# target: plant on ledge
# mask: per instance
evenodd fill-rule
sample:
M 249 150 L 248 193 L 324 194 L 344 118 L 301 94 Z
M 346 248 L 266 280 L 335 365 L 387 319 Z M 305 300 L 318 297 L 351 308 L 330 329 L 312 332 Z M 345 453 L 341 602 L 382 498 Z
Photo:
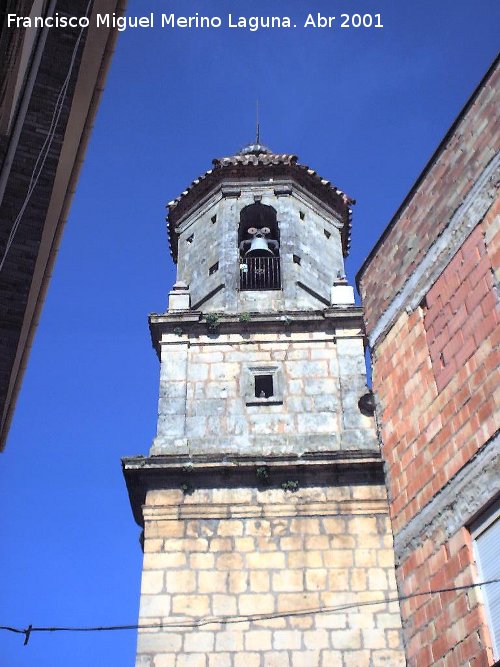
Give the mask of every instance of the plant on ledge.
M 296 492 L 299 488 L 299 482 L 296 480 L 289 480 L 282 482 L 281 486 L 284 491 Z
M 260 466 L 256 468 L 256 475 L 258 482 L 262 485 L 267 486 L 270 482 L 270 477 L 269 468 L 266 466 Z
M 207 324 L 209 331 L 217 331 L 220 324 L 219 320 L 220 318 L 220 314 L 218 313 L 209 313 L 205 316 L 205 320 Z

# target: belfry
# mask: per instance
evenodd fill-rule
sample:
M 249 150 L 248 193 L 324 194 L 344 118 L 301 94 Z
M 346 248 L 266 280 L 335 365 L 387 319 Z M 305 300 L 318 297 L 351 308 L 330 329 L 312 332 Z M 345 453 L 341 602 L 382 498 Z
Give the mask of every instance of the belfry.
M 349 247 L 352 199 L 290 154 L 276 154 L 258 142 L 229 157 L 214 160 L 211 168 L 168 205 L 168 238 L 177 273 L 165 313 L 150 315 L 151 340 L 161 362 L 157 432 L 148 455 L 122 459 L 135 520 L 143 529 L 144 557 L 136 667 L 395 667 L 404 665 L 399 608 L 396 591 L 392 542 L 382 464 L 373 414 L 373 398 L 366 385 L 362 315 L 343 271 Z

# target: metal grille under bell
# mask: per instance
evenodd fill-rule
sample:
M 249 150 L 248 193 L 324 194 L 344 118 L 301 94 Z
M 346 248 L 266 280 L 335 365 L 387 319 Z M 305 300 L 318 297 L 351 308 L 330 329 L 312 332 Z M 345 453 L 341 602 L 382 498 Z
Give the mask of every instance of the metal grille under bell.
M 281 289 L 280 257 L 270 256 L 272 257 L 246 257 L 240 260 L 240 290 L 277 290 Z

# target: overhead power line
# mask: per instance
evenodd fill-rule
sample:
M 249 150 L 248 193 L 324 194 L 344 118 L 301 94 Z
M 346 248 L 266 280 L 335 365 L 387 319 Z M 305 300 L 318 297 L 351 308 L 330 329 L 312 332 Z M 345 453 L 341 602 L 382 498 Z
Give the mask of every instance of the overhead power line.
M 0 626 L 0 630 L 8 631 L 14 633 L 24 635 L 24 645 L 28 644 L 31 634 L 37 632 L 53 633 L 58 632 L 103 632 L 129 630 L 155 629 L 164 630 L 174 629 L 197 628 L 211 624 L 219 624 L 223 625 L 301 616 L 312 615 L 322 613 L 339 613 L 355 608 L 399 602 L 422 596 L 461 591 L 483 586 L 500 583 L 500 578 L 486 581 L 459 586 L 437 589 L 377 600 L 355 602 L 341 605 L 302 609 L 274 613 L 224 616 L 209 616 L 185 620 L 160 623 L 99 626 L 69 626 L 37 627 L 30 624 L 26 629 L 9 626 Z

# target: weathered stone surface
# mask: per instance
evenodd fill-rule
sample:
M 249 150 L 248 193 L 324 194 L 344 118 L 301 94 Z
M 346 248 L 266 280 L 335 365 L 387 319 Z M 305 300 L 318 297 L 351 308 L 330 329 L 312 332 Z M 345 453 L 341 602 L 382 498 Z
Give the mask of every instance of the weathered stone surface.
M 302 190 L 296 190 L 290 181 L 290 195 L 276 196 L 273 184 L 246 181 L 237 198 L 221 198 L 220 192 L 214 192 L 207 202 L 186 216 L 179 227 L 178 248 L 178 278 L 189 285 L 192 306 L 202 301 L 204 310 L 214 312 L 218 310 L 246 312 L 267 309 L 281 310 L 295 307 L 316 308 L 331 304 L 331 287 L 338 272 L 343 273 L 343 251 L 339 229 L 343 224 L 337 215 L 311 198 Z M 239 291 L 238 227 L 240 210 L 255 203 L 256 195 L 264 206 L 272 206 L 276 211 L 280 230 L 282 291 Z M 321 301 L 299 287 L 296 281 L 300 281 L 319 294 Z M 217 262 L 219 268 L 212 273 L 208 272 Z M 300 265 L 294 262 L 294 255 L 301 258 Z M 225 289 L 214 292 L 223 283 Z M 216 215 L 216 223 L 211 222 Z
M 387 605 L 355 607 L 325 614 L 319 611 L 322 606 L 335 607 L 369 599 L 380 600 L 395 596 L 394 564 L 384 539 L 392 540 L 381 486 L 366 481 L 362 489 L 351 486 L 310 487 L 293 494 L 280 489 L 220 488 L 195 492 L 187 505 L 180 501 L 175 489 L 150 492 L 144 509 L 146 545 L 150 539 L 155 551 L 145 555 L 140 623 L 160 618 L 199 618 L 213 614 L 218 617 L 278 614 L 278 618 L 266 618 L 232 625 L 218 622 L 195 631 L 188 628 L 139 634 L 138 664 L 169 664 L 166 658 L 176 652 L 177 658 L 199 660 L 202 654 L 208 665 L 234 665 L 244 657 L 258 665 L 312 665 L 307 660 L 318 659 L 317 665 L 342 664 L 354 658 L 369 661 L 357 663 L 357 667 L 369 665 L 376 652 L 379 664 L 389 656 L 388 665 L 402 665 L 403 654 L 399 637 L 400 621 L 397 606 L 390 610 Z M 173 520 L 165 514 L 166 508 L 189 507 L 190 518 Z M 331 502 L 350 502 L 350 512 L 327 517 Z M 363 510 L 366 502 L 374 503 L 375 514 Z M 212 519 L 217 507 L 223 518 Z M 295 512 L 303 506 L 309 509 L 302 515 Z M 247 516 L 242 518 L 238 512 L 243 506 Z M 268 518 L 250 516 L 257 511 Z
M 170 312 L 150 318 L 153 341 L 162 361 L 158 426 L 150 457 L 136 471 L 150 491 L 138 500 L 145 524 L 145 577 L 143 591 L 148 615 L 159 608 L 149 601 L 150 591 L 169 598 L 171 620 L 187 617 L 203 624 L 197 630 L 182 626 L 172 631 L 182 642 L 174 664 L 241 667 L 345 666 L 351 653 L 362 657 L 357 667 L 369 667 L 372 650 L 392 650 L 396 663 L 403 653 L 389 644 L 384 623 L 377 627 L 376 608 L 322 609 L 366 601 L 368 595 L 394 596 L 393 562 L 376 554 L 389 549 L 383 539 L 391 540 L 389 524 L 376 520 L 387 515 L 374 419 L 361 414 L 357 403 L 367 388 L 360 311 L 353 305 L 352 288 L 343 284 L 332 291 L 338 305 L 331 307 L 332 286 L 344 269 L 342 226 L 348 223 L 347 198 L 341 197 L 343 217 L 294 184 L 247 179 L 238 184 L 224 183 L 176 218 L 174 245 L 178 251 L 178 279 L 189 285 L 190 311 L 184 314 L 175 307 L 187 303 L 188 294 L 171 294 Z M 258 201 L 276 210 L 279 232 L 282 290 L 245 291 L 239 285 L 238 227 L 242 209 Z M 139 645 L 138 660 L 155 657 L 157 646 Z M 372 631 L 367 638 L 373 649 L 363 646 L 361 628 Z M 398 609 L 388 610 L 384 603 L 383 611 L 393 617 L 397 633 Z M 356 560 L 356 550 L 363 548 L 363 555 Z
M 358 405 L 359 398 L 366 392 L 363 345 L 357 329 L 344 329 L 337 340 L 325 331 L 305 332 L 292 342 L 286 338 L 271 342 L 267 333 L 259 343 L 257 333 L 246 340 L 235 334 L 226 335 L 221 343 L 203 334 L 191 339 L 189 347 L 183 342 L 169 343 L 162 354 L 158 430 L 151 453 L 160 454 L 183 450 L 188 453 L 260 452 L 264 454 L 345 449 L 377 449 L 373 418 L 361 414 Z M 277 399 L 274 403 L 250 405 L 255 371 L 249 367 L 273 374 Z M 331 364 L 340 375 L 331 375 Z

